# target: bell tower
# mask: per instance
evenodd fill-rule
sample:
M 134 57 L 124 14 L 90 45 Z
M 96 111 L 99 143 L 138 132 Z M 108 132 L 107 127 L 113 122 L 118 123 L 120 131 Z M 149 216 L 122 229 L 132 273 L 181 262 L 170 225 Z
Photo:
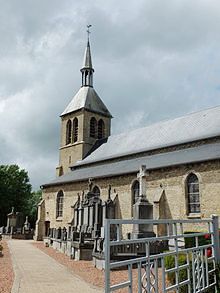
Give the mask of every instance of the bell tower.
M 60 176 L 70 171 L 70 167 L 77 161 L 85 158 L 97 142 L 99 140 L 101 145 L 101 142 L 110 135 L 111 127 L 111 120 L 112 116 L 96 92 L 93 87 L 93 78 L 94 70 L 92 64 L 92 62 L 89 36 L 90 32 L 89 29 L 91 25 L 87 26 L 88 38 L 84 56 L 83 65 L 81 69 L 81 75 L 82 83 L 81 87 L 61 115 L 61 139 L 59 153 L 59 165 L 56 169 L 57 176 Z

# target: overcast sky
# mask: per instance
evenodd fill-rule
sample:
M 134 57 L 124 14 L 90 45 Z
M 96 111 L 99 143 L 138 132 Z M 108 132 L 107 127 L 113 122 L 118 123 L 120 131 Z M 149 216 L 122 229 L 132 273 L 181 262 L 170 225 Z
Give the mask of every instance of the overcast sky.
M 0 0 L 0 115 L 1 119 L 0 134 L 0 144 L 1 164 L 17 163 L 28 171 L 34 190 L 38 189 L 40 185 L 55 177 L 55 169 L 58 164 L 60 133 L 60 115 L 80 87 L 81 77 L 80 73 L 86 41 L 86 24 L 92 24 L 91 45 L 93 64 L 95 70 L 94 87 L 114 117 L 112 124 L 112 134 L 140 127 L 161 120 L 177 117 L 197 110 L 220 105 L 220 0 L 128 0 L 96 0 L 90 1 L 78 0 Z

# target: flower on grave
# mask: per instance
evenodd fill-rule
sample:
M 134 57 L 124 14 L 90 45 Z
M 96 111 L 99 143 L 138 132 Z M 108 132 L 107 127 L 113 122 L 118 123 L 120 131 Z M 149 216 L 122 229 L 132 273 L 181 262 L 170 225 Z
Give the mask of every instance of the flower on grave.
M 213 248 L 209 247 L 207 249 L 207 257 L 211 257 L 212 255 L 212 249 Z
M 206 240 L 210 240 L 211 239 L 211 235 L 209 234 L 205 234 L 204 237 Z

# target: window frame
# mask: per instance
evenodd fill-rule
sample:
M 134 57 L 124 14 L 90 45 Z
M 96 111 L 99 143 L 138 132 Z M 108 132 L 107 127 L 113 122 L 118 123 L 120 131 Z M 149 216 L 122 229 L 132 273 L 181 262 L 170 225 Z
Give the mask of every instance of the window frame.
M 97 121 L 95 117 L 91 117 L 90 122 L 90 131 L 89 136 L 92 138 L 96 138 L 97 136 Z
M 187 175 L 185 183 L 186 197 L 186 205 L 187 215 L 189 216 L 193 215 L 198 216 L 200 216 L 201 212 L 201 193 L 200 182 L 199 177 L 194 173 L 192 172 Z
M 71 144 L 72 136 L 72 121 L 69 119 L 66 124 L 66 145 Z
M 104 119 L 100 119 L 98 122 L 98 139 L 101 139 L 105 137 L 105 124 L 103 120 Z
M 64 193 L 61 189 L 60 191 L 58 191 L 56 199 L 56 218 L 58 219 L 63 217 L 64 205 Z
M 77 142 L 78 140 L 78 119 L 76 116 L 73 120 L 72 127 L 72 137 L 73 143 Z

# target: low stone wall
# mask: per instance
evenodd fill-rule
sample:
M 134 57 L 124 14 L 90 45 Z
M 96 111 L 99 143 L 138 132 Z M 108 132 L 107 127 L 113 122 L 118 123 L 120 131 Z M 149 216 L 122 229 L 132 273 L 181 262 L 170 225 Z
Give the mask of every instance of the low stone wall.
M 44 245 L 47 247 L 51 247 L 56 250 L 63 253 L 72 258 L 72 242 L 69 240 L 65 241 L 59 240 L 61 239 L 56 239 L 52 238 L 44 237 L 43 242 L 44 240 Z

